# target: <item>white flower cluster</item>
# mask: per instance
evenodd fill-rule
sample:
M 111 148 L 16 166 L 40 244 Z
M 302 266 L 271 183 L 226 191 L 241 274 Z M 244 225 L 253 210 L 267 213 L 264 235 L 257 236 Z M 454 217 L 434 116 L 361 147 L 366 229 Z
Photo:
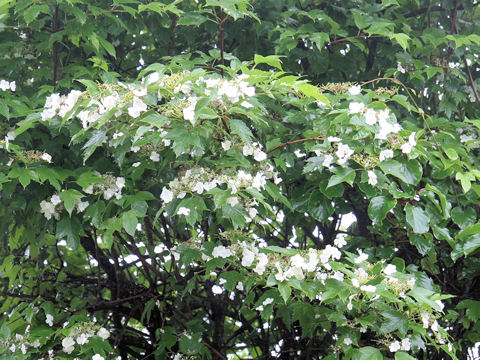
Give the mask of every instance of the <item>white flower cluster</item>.
M 351 102 L 349 105 L 349 114 L 363 114 L 366 124 L 372 126 L 378 123 L 378 132 L 375 137 L 382 140 L 386 140 L 391 133 L 397 133 L 403 129 L 398 123 L 392 123 L 388 121 L 390 116 L 390 112 L 388 108 L 377 112 L 373 109 L 367 108 L 364 103 L 356 102 Z
M 50 200 L 43 200 L 40 204 L 41 211 L 44 216 L 45 216 L 47 220 L 51 220 L 52 216 L 57 220 L 61 219 L 60 218 L 60 213 L 61 209 L 60 206 L 56 207 L 62 203 L 60 197 L 56 194 L 52 196 L 51 196 Z
M 11 339 L 5 343 L 6 347 L 13 353 L 14 353 L 19 350 L 25 356 L 27 352 L 29 347 L 38 348 L 41 344 L 38 338 L 33 341 L 30 338 L 28 332 L 28 327 L 27 329 L 27 333 L 24 335 L 19 334 L 15 334 L 15 339 Z
M 267 158 L 267 154 L 261 150 L 263 147 L 262 145 L 256 142 L 255 142 L 251 144 L 247 144 L 243 146 L 242 152 L 244 156 L 249 156 L 253 155 L 254 159 L 259 162 L 264 160 Z
M 90 194 L 95 194 L 102 193 L 105 200 L 110 200 L 113 196 L 118 200 L 122 198 L 122 193 L 121 195 L 122 190 L 125 186 L 125 178 L 121 177 L 116 177 L 109 175 L 103 175 L 97 174 L 104 179 L 104 183 L 98 183 L 89 185 L 84 191 L 85 193 Z
M 59 220 L 61 211 L 64 209 L 61 198 L 57 193 L 51 196 L 50 200 L 43 200 L 40 204 L 41 211 L 48 221 L 53 217 L 57 220 Z M 75 199 L 75 207 L 78 213 L 84 212 L 89 205 L 89 201 L 83 201 L 79 199 Z M 47 317 L 48 320 L 48 314 Z
M 241 265 L 248 268 L 253 267 L 253 271 L 259 275 L 263 275 L 268 268 L 275 277 L 276 280 L 280 282 L 286 281 L 291 278 L 295 278 L 299 280 L 304 280 L 309 273 L 315 277 L 322 268 L 328 270 L 332 269 L 329 263 L 330 260 L 339 260 L 341 256 L 341 252 L 336 247 L 329 245 L 323 250 L 310 249 L 305 255 L 296 254 L 285 260 L 285 258 L 279 259 L 272 263 L 267 254 L 260 252 L 259 248 L 252 244 L 241 242 L 236 245 L 228 247 L 221 245 L 214 248 L 212 254 L 214 258 L 218 257 L 227 258 L 234 256 L 241 259 Z M 332 277 L 338 276 L 333 273 Z
M 47 97 L 41 116 L 42 120 L 45 121 L 54 117 L 58 114 L 59 116 L 64 117 L 68 112 L 72 110 L 75 105 L 82 94 L 82 92 L 77 90 L 73 90 L 66 96 L 60 96 L 57 92 Z
M 91 327 L 89 323 L 84 324 L 80 324 L 73 327 L 70 334 L 62 340 L 63 351 L 69 354 L 73 352 L 75 348 L 75 344 L 82 345 L 87 344 L 90 338 L 95 335 L 99 337 L 104 340 L 108 339 L 111 333 L 106 329 L 102 327 L 95 333 L 95 329 Z
M 0 80 L 0 90 L 5 91 L 10 90 L 13 92 L 15 92 L 16 88 L 16 83 L 15 81 L 11 82 L 9 82 L 5 80 L 1 79 L 3 80 Z
M 389 350 L 393 353 L 398 351 L 401 350 L 409 352 L 411 348 L 411 344 L 409 338 L 406 338 L 401 341 L 402 342 L 397 341 L 397 340 L 392 342 L 389 346 Z
M 249 76 L 245 74 L 243 74 L 231 80 L 226 79 L 222 78 L 212 79 L 206 79 L 205 82 L 207 88 L 206 93 L 207 95 L 211 94 L 209 89 L 216 88 L 219 96 L 226 96 L 232 103 L 236 103 L 242 98 L 255 95 L 255 88 L 245 81 Z
M 242 170 L 238 170 L 237 174 L 231 175 L 222 173 L 218 174 L 206 168 L 199 167 L 188 169 L 182 177 L 170 181 L 168 187 L 164 187 L 160 196 L 163 203 L 170 203 L 174 198 L 183 199 L 187 193 L 195 193 L 200 195 L 218 186 L 225 184 L 230 191 L 232 195 L 236 194 L 242 188 L 253 188 L 259 190 L 264 189 L 267 179 L 273 178 L 276 184 L 281 181 L 276 172 L 273 171 L 273 167 L 269 164 L 265 164 L 264 168 L 253 175 Z

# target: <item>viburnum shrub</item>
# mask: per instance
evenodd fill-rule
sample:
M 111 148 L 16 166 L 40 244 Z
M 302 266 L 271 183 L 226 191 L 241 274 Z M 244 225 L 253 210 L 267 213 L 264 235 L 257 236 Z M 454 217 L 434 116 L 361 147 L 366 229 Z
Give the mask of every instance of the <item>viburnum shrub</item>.
M 2 143 L 2 200 L 10 203 L 10 245 L 14 254 L 0 269 L 6 276 L 5 285 L 12 294 L 29 293 L 29 304 L 10 297 L 2 308 L 9 320 L 2 325 L 0 345 L 8 358 L 102 359 L 121 355 L 122 335 L 137 332 L 146 344 L 139 346 L 161 356 L 212 358 L 220 355 L 253 357 L 259 351 L 242 329 L 249 328 L 251 333 L 279 332 L 280 336 L 269 345 L 273 355 L 288 341 L 305 341 L 325 348 L 327 359 L 413 359 L 428 346 L 456 358 L 442 301 L 452 296 L 440 293 L 428 276 L 402 259 L 398 231 L 404 234 L 422 251 L 422 236 L 432 228 L 437 239 L 450 241 L 450 235 L 440 224 L 451 208 L 440 187 L 424 183 L 425 174 L 437 171 L 428 152 L 441 151 L 441 137 L 434 131 L 397 117 L 391 106 L 397 103 L 425 119 L 425 115 L 407 96 L 398 94 L 399 81 L 392 77 L 384 88 L 375 84 L 333 83 L 318 87 L 266 64 L 280 67 L 278 57 L 256 57 L 254 64 L 237 62 L 236 70 L 226 68 L 225 75 L 199 68 L 184 70 L 156 63 L 144 69 L 134 83 L 79 81 L 85 88 L 48 96 L 43 108 L 11 128 Z M 354 199 L 368 204 L 369 240 L 378 244 L 378 248 L 366 247 L 358 226 L 337 219 L 355 215 Z M 298 338 L 289 340 L 280 334 L 292 327 Z M 311 224 L 312 238 L 307 238 L 305 223 Z M 22 279 L 35 274 L 37 280 L 27 284 Z M 222 333 L 217 333 L 217 320 L 223 323 Z M 210 302 L 205 310 L 198 302 Z M 17 240 L 28 235 L 27 243 Z

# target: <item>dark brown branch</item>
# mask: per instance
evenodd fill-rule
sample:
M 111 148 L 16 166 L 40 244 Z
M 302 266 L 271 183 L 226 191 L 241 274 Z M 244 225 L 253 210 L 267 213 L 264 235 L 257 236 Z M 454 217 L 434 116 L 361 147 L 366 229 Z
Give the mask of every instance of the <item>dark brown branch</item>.
M 171 34 L 170 39 L 168 45 L 168 56 L 172 56 L 173 51 L 174 33 L 178 17 L 174 14 L 172 14 L 171 19 L 171 24 L 170 28 Z
M 58 57 L 58 43 L 56 40 L 53 45 L 53 86 L 55 89 L 57 82 L 57 77 Z M 58 21 L 59 5 L 57 4 L 55 8 L 54 18 L 53 31 L 55 34 L 58 30 Z
M 462 56 L 466 69 L 469 80 L 469 83 L 474 93 L 475 98 L 478 104 L 480 105 L 480 97 L 476 88 L 474 80 L 469 66 L 465 55 Z
M 291 144 L 299 143 L 307 141 L 321 141 L 325 140 L 325 138 L 319 137 L 312 137 L 310 138 L 306 138 L 295 140 L 290 141 L 286 142 L 274 147 L 271 149 L 266 151 L 267 155 L 268 154 L 280 148 L 287 146 Z
M 226 18 L 224 14 L 223 8 L 221 8 L 221 12 L 220 31 L 220 44 L 221 60 L 221 64 L 224 65 L 224 24 L 226 20 Z M 224 70 L 225 69 L 221 68 L 221 75 L 223 78 L 224 74 Z

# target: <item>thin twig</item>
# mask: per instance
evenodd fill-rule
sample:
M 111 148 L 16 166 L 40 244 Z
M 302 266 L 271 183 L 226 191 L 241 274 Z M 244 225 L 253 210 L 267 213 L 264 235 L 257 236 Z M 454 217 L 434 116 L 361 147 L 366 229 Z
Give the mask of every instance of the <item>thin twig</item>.
M 321 141 L 325 140 L 325 138 L 319 137 L 312 137 L 310 138 L 306 138 L 295 140 L 290 141 L 286 142 L 274 147 L 266 152 L 268 154 L 280 148 L 287 146 L 291 144 L 299 143 L 307 141 Z

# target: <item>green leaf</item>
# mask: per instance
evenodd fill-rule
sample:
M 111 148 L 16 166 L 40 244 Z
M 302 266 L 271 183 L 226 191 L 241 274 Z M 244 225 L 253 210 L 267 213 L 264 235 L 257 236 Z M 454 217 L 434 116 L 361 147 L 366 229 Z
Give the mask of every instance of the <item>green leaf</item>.
M 354 355 L 353 360 L 383 360 L 383 357 L 381 353 L 378 349 L 368 346 L 367 347 L 363 347 L 357 350 Z
M 191 26 L 191 25 L 195 26 L 199 26 L 208 20 L 206 17 L 196 12 L 188 12 L 190 13 L 186 13 L 181 16 L 177 23 L 178 25 Z
M 410 204 L 405 205 L 406 218 L 407 222 L 412 228 L 415 233 L 420 234 L 425 233 L 429 231 L 429 225 L 430 219 L 426 213 L 423 209 L 419 207 L 415 207 Z
M 74 189 L 68 189 L 70 190 L 61 191 L 59 195 L 62 201 L 65 208 L 69 214 L 71 216 L 73 209 L 74 209 L 76 200 L 82 198 L 83 194 L 78 191 Z
M 400 179 L 406 183 L 412 185 L 417 185 L 420 181 L 422 177 L 422 168 L 420 164 L 417 160 L 410 160 L 402 162 L 393 159 L 389 159 L 381 162 L 378 166 L 383 170 L 385 174 L 389 174 L 394 176 Z
M 471 182 L 474 182 L 475 180 L 475 176 L 471 172 L 465 173 L 457 172 L 455 178 L 457 179 L 455 180 L 460 180 L 461 185 L 464 192 L 465 193 L 467 193 L 471 188 Z
M 104 130 L 97 130 L 84 145 L 82 149 L 85 149 L 83 158 L 84 162 L 90 157 L 97 147 L 101 145 L 106 139 L 106 131 Z
M 355 178 L 355 171 L 348 167 L 344 167 L 346 168 L 338 168 L 334 171 L 335 175 L 332 176 L 329 180 L 327 188 L 330 187 L 334 186 L 341 183 L 346 182 L 351 185 L 352 185 Z
M 327 97 L 319 92 L 319 88 L 313 85 L 304 82 L 299 85 L 294 87 L 303 94 L 308 97 L 311 97 L 317 100 L 318 100 L 328 106 L 331 107 L 331 105 Z
M 76 250 L 78 246 L 80 237 L 83 233 L 81 225 L 77 218 L 73 217 L 74 218 L 64 217 L 57 223 L 56 234 L 57 238 L 61 239 L 66 238 L 67 244 L 74 250 Z
M 383 319 L 380 331 L 383 334 L 390 333 L 399 330 L 401 336 L 405 336 L 408 329 L 408 318 L 400 312 L 392 309 L 381 312 Z
M 389 197 L 383 196 L 378 196 L 373 198 L 372 198 L 368 207 L 368 215 L 373 222 L 380 224 L 386 216 L 388 212 L 394 208 L 397 204 L 397 200 Z
M 50 10 L 49 6 L 45 4 L 40 4 L 42 5 L 33 5 L 23 12 L 23 15 L 27 24 L 29 24 L 35 20 L 38 16 L 40 13 L 49 14 L 50 14 Z
M 278 284 L 278 288 L 279 292 L 283 299 L 285 303 L 286 304 L 291 294 L 291 288 L 286 282 L 282 282 Z
M 395 354 L 395 360 L 415 360 L 415 358 L 411 356 L 407 353 L 403 351 L 397 351 Z
M 260 64 L 265 63 L 280 70 L 282 70 L 281 59 L 280 61 L 281 56 L 273 55 L 267 56 L 265 57 L 261 55 L 255 54 L 254 57 L 254 63 L 256 64 Z
M 227 120 L 232 134 L 235 134 L 239 136 L 243 141 L 247 143 L 251 143 L 253 136 L 252 132 L 251 131 L 248 127 L 242 120 L 236 119 Z
M 402 48 L 406 51 L 408 47 L 408 43 L 411 39 L 407 34 L 401 33 L 395 33 L 397 34 L 393 34 L 389 37 L 397 41 Z
M 137 212 L 133 210 L 128 211 L 122 214 L 122 226 L 129 235 L 134 236 L 138 222 L 137 216 Z

